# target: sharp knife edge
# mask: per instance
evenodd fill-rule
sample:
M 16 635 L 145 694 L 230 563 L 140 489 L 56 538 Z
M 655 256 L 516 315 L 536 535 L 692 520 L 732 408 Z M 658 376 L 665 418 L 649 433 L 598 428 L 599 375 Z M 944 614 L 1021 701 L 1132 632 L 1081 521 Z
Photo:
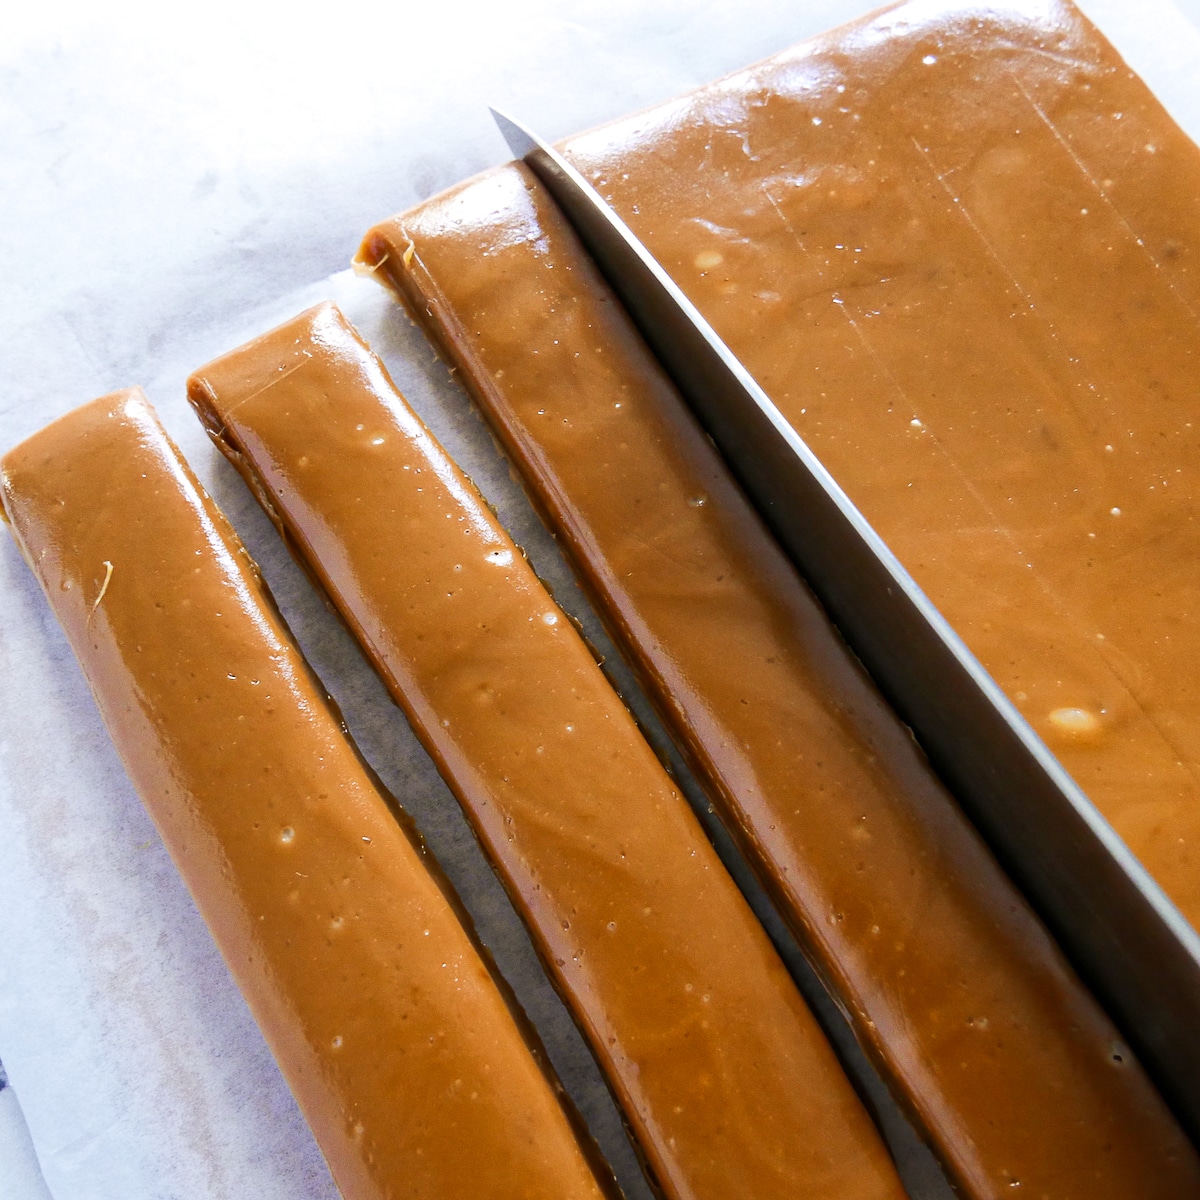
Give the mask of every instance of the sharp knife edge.
M 737 479 L 897 713 L 909 724 L 931 761 L 1121 1029 L 1193 1138 L 1200 1146 L 1200 938 L 985 670 L 757 383 L 636 236 L 569 162 L 518 122 L 491 110 L 511 150 L 545 185 L 656 356 L 718 447 Z

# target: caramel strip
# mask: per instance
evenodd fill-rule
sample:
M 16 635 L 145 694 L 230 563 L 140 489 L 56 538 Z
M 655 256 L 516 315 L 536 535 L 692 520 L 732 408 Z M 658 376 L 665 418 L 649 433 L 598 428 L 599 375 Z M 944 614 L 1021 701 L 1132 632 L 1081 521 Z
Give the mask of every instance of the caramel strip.
M 1013 1194 L 1085 1200 L 1194 1196 L 1200 1188 L 1200 1163 L 1143 1073 L 862 672 L 766 532 L 552 204 L 523 168 L 508 167 L 466 184 L 370 231 L 360 254 L 440 344 L 491 422 L 695 770 L 813 961 L 847 1011 L 863 1046 L 918 1122 L 964 1193 L 982 1200 Z M 876 54 L 875 42 L 851 29 L 824 60 L 807 46 L 620 128 L 609 153 L 637 162 L 623 197 L 655 195 L 663 225 L 638 224 L 647 234 L 671 224 L 699 270 L 717 271 L 706 210 L 671 152 L 674 136 L 690 149 L 710 143 L 720 170 L 763 195 L 756 153 L 790 154 L 797 104 L 789 80 L 853 87 L 855 56 Z M 742 292 L 740 301 L 758 322 L 741 326 L 742 344 L 785 367 L 809 333 L 806 314 Z M 787 276 L 754 234 L 744 245 L 723 247 L 733 265 L 739 255 Z M 759 121 L 748 150 L 716 122 L 732 113 Z M 864 462 L 886 461 L 890 450 L 872 443 Z M 895 189 L 928 187 L 911 172 Z M 681 191 L 690 199 L 680 215 L 668 202 Z M 837 311 L 846 345 L 857 336 Z M 828 187 L 851 170 L 830 166 Z M 832 371 L 818 386 L 836 395 Z M 902 29 L 905 9 L 886 18 Z
M 362 643 L 465 809 L 622 1105 L 654 1177 L 669 1198 L 705 1200 L 901 1197 L 903 1193 L 881 1142 L 766 936 L 573 625 L 560 611 L 471 484 L 396 392 L 381 364 L 333 306 L 326 304 L 206 366 L 189 379 L 189 397 L 217 442 L 249 480 Z
M 600 1197 L 602 1192 L 553 1089 L 420 847 L 406 833 L 341 726 L 340 716 L 302 658 L 248 555 L 165 434 L 148 402 L 136 389 L 106 396 L 75 410 L 9 452 L 2 462 L 3 500 L 13 531 L 78 656 L 117 749 L 293 1090 L 346 1200 L 485 1196 L 514 1200 Z

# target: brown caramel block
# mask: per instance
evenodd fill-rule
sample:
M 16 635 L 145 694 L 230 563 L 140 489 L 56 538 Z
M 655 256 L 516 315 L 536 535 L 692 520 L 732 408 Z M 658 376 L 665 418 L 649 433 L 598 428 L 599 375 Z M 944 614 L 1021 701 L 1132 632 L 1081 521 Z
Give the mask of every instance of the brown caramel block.
M 803 944 L 846 1007 L 862 1042 L 968 1195 L 989 1199 L 1020 1183 L 1021 1194 L 1088 1200 L 1196 1195 L 1200 1162 L 1114 1030 L 993 860 L 784 560 L 549 200 L 524 169 L 511 166 L 468 183 L 368 233 L 360 256 L 397 290 L 454 363 L 496 429 L 724 817 L 758 867 Z M 909 229 L 903 210 L 856 201 L 857 153 L 808 168 L 811 132 L 874 107 L 883 126 L 868 143 L 871 156 L 891 153 L 884 113 L 894 104 L 896 125 L 908 120 L 926 62 L 956 45 L 1006 45 L 1014 69 L 1031 59 L 1044 71 L 1067 69 L 1048 50 L 1028 49 L 1030 31 L 1016 19 L 965 20 L 925 5 L 889 13 L 571 145 L 577 159 L 591 165 L 601 145 L 620 171 L 598 175 L 653 247 L 688 284 L 770 388 L 803 360 L 828 414 L 889 394 L 840 390 L 837 364 L 810 360 L 810 340 L 857 355 L 860 335 L 826 294 L 824 316 L 802 301 L 839 259 L 775 238 L 780 194 L 838 192 L 867 229 L 847 247 L 867 247 L 871 220 Z M 840 462 L 887 469 L 892 443 L 859 424 Z M 925 195 L 930 187 L 921 155 L 889 176 L 893 196 Z M 913 300 L 954 280 L 948 257 L 939 276 L 904 278 Z M 921 228 L 931 248 L 958 214 L 948 206 Z M 928 329 L 905 350 L 915 372 L 930 358 Z M 761 296 L 742 281 L 743 262 L 774 281 Z M 722 231 L 737 227 L 739 204 L 758 221 L 736 242 Z M 840 98 L 815 126 L 813 105 L 825 93 Z M 883 57 L 900 65 L 877 81 L 869 69 Z M 706 187 L 726 197 L 717 216 L 707 206 Z M 942 343 L 959 336 L 952 324 L 938 333 Z M 715 166 L 699 168 L 705 145 Z
M 643 1153 L 667 1196 L 700 1200 L 769 1200 L 807 1196 L 899 1199 L 903 1194 L 885 1150 L 783 966 L 683 800 L 576 632 L 473 487 L 395 390 L 382 366 L 334 307 L 326 304 L 202 368 L 189 380 L 189 395 L 216 441 L 238 466 L 354 630 L 464 807 L 625 1110 Z
M 1009 0 L 1005 5 L 926 4 L 897 7 L 654 112 L 569 142 L 568 154 L 613 200 L 752 372 L 1151 873 L 1195 925 L 1200 925 L 1200 493 L 1194 468 L 1200 447 L 1196 381 L 1200 363 L 1200 152 L 1077 9 L 1058 0 Z
M 76 652 L 120 755 L 292 1088 L 346 1200 L 487 1196 L 496 1200 L 598 1199 L 601 1190 L 559 1101 L 422 850 L 406 833 L 341 726 L 339 715 L 300 654 L 245 550 L 172 445 L 140 390 L 108 395 L 73 411 L 8 453 L 2 463 L 3 499 L 13 531 Z

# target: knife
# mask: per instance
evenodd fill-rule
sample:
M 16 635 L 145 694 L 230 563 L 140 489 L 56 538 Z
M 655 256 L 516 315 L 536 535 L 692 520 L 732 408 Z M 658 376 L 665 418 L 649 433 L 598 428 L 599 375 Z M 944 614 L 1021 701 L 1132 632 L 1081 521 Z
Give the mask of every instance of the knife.
M 740 484 L 895 711 L 909 725 L 935 768 L 1057 939 L 1078 972 L 1096 993 L 1197 1144 L 1200 1140 L 1200 938 L 963 642 L 754 379 L 620 217 L 567 160 L 523 126 L 493 109 L 493 116 L 513 154 L 524 161 L 551 194 L 659 361 L 716 445 Z

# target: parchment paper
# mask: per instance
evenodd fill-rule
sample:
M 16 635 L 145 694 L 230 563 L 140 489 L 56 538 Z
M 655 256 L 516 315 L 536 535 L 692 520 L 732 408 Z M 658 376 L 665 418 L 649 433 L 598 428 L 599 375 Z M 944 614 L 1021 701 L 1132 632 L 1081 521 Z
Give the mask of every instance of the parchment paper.
M 2 17 L 0 49 L 0 449 L 70 408 L 110 389 L 141 383 L 183 450 L 256 556 L 307 655 L 339 702 L 365 754 L 413 815 L 464 897 L 631 1196 L 647 1196 L 605 1089 L 444 785 L 338 624 L 318 601 L 235 476 L 210 446 L 182 398 L 189 370 L 320 299 L 335 298 L 384 357 L 394 377 L 479 484 L 567 608 L 581 618 L 652 733 L 657 727 L 458 386 L 377 286 L 344 270 L 367 225 L 507 156 L 485 108 L 502 105 L 555 138 L 670 96 L 868 10 L 870 0 L 657 0 L 516 0 L 508 4 L 255 4 L 222 0 L 182 14 L 163 4 L 32 4 Z M 32 1198 L 13 1095 L 18 1098 L 54 1200 L 324 1200 L 337 1195 L 304 1123 L 113 751 L 75 662 L 28 570 L 7 538 L 0 538 L 0 1055 L 12 1086 L 0 1093 L 0 1186 Z M 1200 31 L 1200 0 L 1089 0 L 1083 5 L 1194 136 L 1200 135 Z M 945 1194 L 916 1151 L 909 1168 L 914 1196 Z

